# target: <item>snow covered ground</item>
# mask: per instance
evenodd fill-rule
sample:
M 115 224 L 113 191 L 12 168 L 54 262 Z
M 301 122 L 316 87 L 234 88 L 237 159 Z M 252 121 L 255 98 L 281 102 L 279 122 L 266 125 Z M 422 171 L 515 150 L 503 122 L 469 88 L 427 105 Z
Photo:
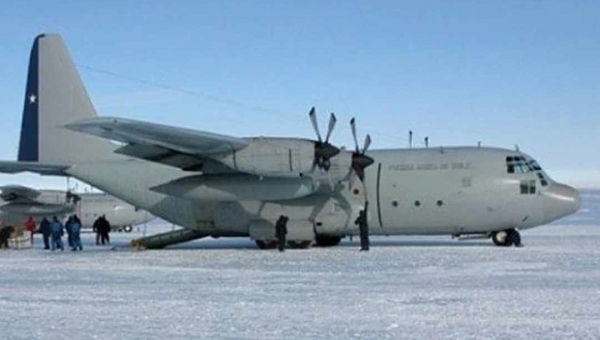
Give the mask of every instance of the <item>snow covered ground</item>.
M 282 254 L 275 251 L 260 251 L 247 239 L 197 241 L 172 249 L 156 251 L 116 251 L 93 245 L 93 234 L 84 234 L 84 253 L 50 253 L 39 248 L 28 251 L 0 251 L 0 339 L 390 339 L 600 339 L 600 191 L 585 191 L 583 209 L 577 214 L 552 225 L 523 232 L 524 248 L 497 248 L 488 240 L 455 241 L 445 237 L 407 237 L 373 238 L 372 252 L 359 254 L 357 242 L 344 241 L 340 247 L 326 249 L 290 250 Z M 114 233 L 112 245 L 123 245 L 141 233 Z M 171 226 L 150 224 L 147 232 L 157 232 Z

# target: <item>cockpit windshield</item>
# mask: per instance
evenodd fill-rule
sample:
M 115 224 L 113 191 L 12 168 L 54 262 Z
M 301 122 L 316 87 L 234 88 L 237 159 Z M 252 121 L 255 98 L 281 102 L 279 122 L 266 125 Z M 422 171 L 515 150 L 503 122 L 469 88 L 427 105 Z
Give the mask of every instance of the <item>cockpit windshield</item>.
M 507 173 L 512 174 L 523 174 L 528 173 L 535 172 L 540 180 L 541 186 L 547 186 L 548 182 L 546 177 L 540 165 L 536 161 L 532 159 L 528 159 L 522 156 L 506 156 L 506 163 Z
M 531 172 L 540 171 L 543 169 L 539 165 L 535 160 L 528 160 L 522 156 L 507 156 L 506 159 L 507 173 L 526 173 Z

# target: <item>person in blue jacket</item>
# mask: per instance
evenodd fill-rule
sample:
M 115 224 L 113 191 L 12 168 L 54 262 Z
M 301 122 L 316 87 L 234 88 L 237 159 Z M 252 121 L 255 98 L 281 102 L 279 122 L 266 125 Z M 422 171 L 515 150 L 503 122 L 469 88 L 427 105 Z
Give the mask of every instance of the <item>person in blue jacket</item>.
M 56 248 L 60 248 L 62 252 L 63 250 L 64 252 L 64 246 L 62 241 L 62 237 L 64 233 L 64 229 L 63 225 L 58 219 L 56 216 L 53 216 L 53 220 L 51 225 L 52 231 L 52 241 L 51 248 L 53 252 Z
M 71 231 L 72 247 L 72 251 L 82 250 L 82 245 L 80 235 L 81 229 L 82 227 L 81 222 L 77 215 L 73 215 L 71 218 Z

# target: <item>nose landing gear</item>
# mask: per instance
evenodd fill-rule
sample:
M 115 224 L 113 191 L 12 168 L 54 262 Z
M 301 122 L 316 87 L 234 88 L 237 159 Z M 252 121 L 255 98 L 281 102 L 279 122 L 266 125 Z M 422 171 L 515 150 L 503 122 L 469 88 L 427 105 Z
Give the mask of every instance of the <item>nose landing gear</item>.
M 508 247 L 513 245 L 517 247 L 521 247 L 522 246 L 519 232 L 515 229 L 508 229 L 506 230 L 496 231 L 491 234 L 492 242 L 497 246 L 501 246 Z

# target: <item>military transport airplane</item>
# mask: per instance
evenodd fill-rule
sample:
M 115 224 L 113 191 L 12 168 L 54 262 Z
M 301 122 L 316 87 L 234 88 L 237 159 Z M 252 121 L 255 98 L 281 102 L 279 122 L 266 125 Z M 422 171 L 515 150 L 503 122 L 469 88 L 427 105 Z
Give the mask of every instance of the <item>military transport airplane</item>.
M 108 195 L 99 193 L 73 193 L 69 191 L 51 190 L 39 190 L 17 185 L 0 186 L 0 219 L 3 224 L 23 225 L 30 215 L 37 222 L 46 217 L 50 219 L 53 215 L 64 219 L 67 215 L 76 214 L 82 219 L 83 228 L 91 229 L 95 220 L 101 215 L 105 215 L 113 230 L 122 230 L 126 232 L 131 232 L 135 226 L 149 221 L 155 217 L 147 212 Z
M 61 37 L 55 34 L 43 34 L 36 38 L 32 49 L 25 97 L 21 139 L 18 162 L 1 162 L 0 171 L 12 173 L 26 171 L 49 175 L 72 176 L 190 231 L 191 237 L 173 237 L 173 242 L 205 236 L 224 237 L 250 237 L 262 248 L 274 247 L 274 222 L 282 215 L 288 216 L 288 244 L 293 247 L 307 247 L 314 241 L 320 245 L 337 245 L 342 237 L 358 233 L 353 221 L 368 202 L 370 233 L 376 235 L 478 235 L 490 237 L 496 245 L 513 245 L 520 237 L 517 231 L 542 225 L 575 212 L 580 207 L 580 196 L 575 189 L 552 180 L 532 157 L 519 151 L 484 147 L 445 147 L 441 148 L 370 150 L 371 138 L 367 136 L 362 150 L 358 146 L 354 120 L 350 123 L 356 147 L 352 152 L 335 146 L 329 141 L 337 121 L 332 113 L 325 140 L 321 138 L 314 109 L 309 114 L 318 139 L 256 137 L 242 138 L 121 118 L 97 117 L 95 110 Z

